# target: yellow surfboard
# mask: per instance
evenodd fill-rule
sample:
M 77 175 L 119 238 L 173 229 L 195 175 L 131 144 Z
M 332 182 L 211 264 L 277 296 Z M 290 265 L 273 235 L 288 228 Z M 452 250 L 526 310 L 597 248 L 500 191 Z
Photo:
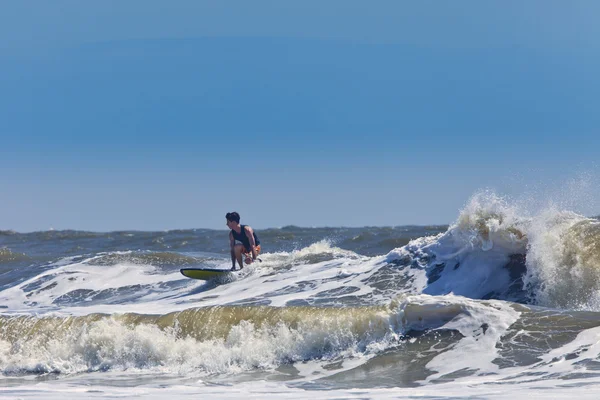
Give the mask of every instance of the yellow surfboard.
M 180 269 L 180 271 L 184 276 L 195 279 L 204 280 L 209 280 L 218 277 L 223 276 L 232 272 L 232 271 L 228 270 L 218 269 L 192 268 L 187 268 L 183 269 Z

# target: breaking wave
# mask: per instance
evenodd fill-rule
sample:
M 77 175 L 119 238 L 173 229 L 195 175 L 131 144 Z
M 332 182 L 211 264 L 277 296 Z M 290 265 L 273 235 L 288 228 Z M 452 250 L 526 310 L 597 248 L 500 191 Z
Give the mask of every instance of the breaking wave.
M 534 216 L 523 216 L 518 207 L 491 192 L 483 192 L 474 196 L 446 232 L 433 236 L 416 239 L 405 246 L 389 253 L 387 257 L 389 262 L 418 271 L 423 271 L 426 277 L 414 291 L 432 295 L 454 294 L 476 299 L 500 299 L 560 308 L 600 310 L 600 221 L 556 208 L 549 208 Z
M 457 330 L 467 336 L 480 329 L 481 320 L 485 322 L 490 332 L 503 333 L 519 313 L 500 303 L 478 303 L 455 297 L 433 299 L 428 296 L 414 296 L 396 300 L 385 306 L 337 308 L 301 307 L 268 307 L 246 306 L 197 308 L 161 315 L 124 314 L 120 315 L 93 314 L 77 317 L 0 316 L 0 368 L 4 374 L 37 373 L 69 373 L 99 371 L 113 369 L 156 369 L 178 373 L 194 371 L 210 374 L 221 373 L 232 373 L 257 369 L 272 369 L 284 364 L 309 361 L 335 362 L 356 357 L 368 357 L 402 345 L 415 332 L 441 328 Z M 478 326 L 471 326 L 470 319 Z

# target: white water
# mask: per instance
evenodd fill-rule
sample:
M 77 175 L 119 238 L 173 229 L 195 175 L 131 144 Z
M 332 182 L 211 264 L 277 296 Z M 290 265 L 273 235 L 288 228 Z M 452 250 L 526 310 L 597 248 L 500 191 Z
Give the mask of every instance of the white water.
M 411 258 L 423 268 L 409 270 L 413 278 L 402 291 L 413 295 L 401 297 L 395 310 L 379 318 L 368 341 L 354 337 L 344 330 L 344 325 L 256 326 L 246 320 L 233 328 L 226 338 L 202 341 L 179 336 L 176 330 L 162 330 L 149 325 L 127 326 L 115 319 L 100 320 L 68 337 L 44 342 L 21 342 L 18 347 L 0 338 L 0 364 L 6 373 L 23 370 L 67 373 L 57 381 L 23 384 L 23 378 L 5 377 L 6 387 L 0 388 L 0 395 L 10 398 L 109 397 L 182 397 L 204 395 L 227 398 L 243 396 L 301 398 L 401 398 L 411 396 L 477 396 L 489 398 L 527 397 L 551 394 L 553 398 L 588 397 L 585 387 L 598 387 L 593 371 L 582 367 L 580 362 L 600 358 L 600 328 L 585 330 L 575 340 L 544 355 L 534 366 L 501 368 L 492 362 L 498 355 L 497 343 L 520 315 L 508 302 L 477 300 L 491 292 L 503 293 L 510 281 L 509 272 L 504 267 L 512 254 L 527 254 L 526 284 L 539 305 L 597 311 L 600 304 L 600 263 L 596 237 L 598 222 L 577 214 L 551 207 L 534 214 L 521 211 L 520 207 L 489 193 L 475 195 L 448 231 L 435 237 L 420 238 L 384 256 L 366 257 L 333 247 L 326 240 L 297 251 L 262 255 L 263 260 L 234 275 L 229 281 L 206 282 L 183 279 L 177 268 L 170 272 L 147 265 L 121 263 L 111 266 L 94 265 L 94 256 L 85 260 L 64 259 L 40 275 L 0 292 L 0 303 L 7 306 L 10 314 L 69 316 L 96 313 L 118 314 L 125 313 L 163 314 L 195 307 L 243 303 L 253 300 L 269 301 L 270 306 L 283 307 L 290 302 L 314 300 L 322 293 L 345 287 L 356 287 L 351 296 L 371 296 L 370 305 L 390 304 L 392 300 L 376 293 L 367 280 L 393 260 Z M 432 372 L 419 388 L 307 391 L 294 386 L 362 366 L 371 358 L 397 346 L 400 335 L 410 329 L 455 329 L 465 337 L 433 358 L 426 366 Z M 90 298 L 88 304 L 57 306 L 52 302 L 73 291 L 120 291 L 141 284 L 132 297 L 120 297 L 118 303 Z M 284 381 L 239 379 L 238 375 L 258 370 L 273 371 L 292 362 L 295 374 Z M 445 264 L 437 280 L 428 284 L 425 270 L 437 263 Z M 478 372 L 440 384 L 439 379 L 464 369 Z M 232 377 L 232 386 L 211 384 L 212 373 Z M 131 379 L 130 387 L 119 387 L 119 379 Z M 210 266 L 228 269 L 228 259 Z M 333 351 L 323 353 L 324 344 L 336 344 Z M 576 373 L 583 375 L 565 381 L 559 378 Z M 34 290 L 27 288 L 41 279 L 45 282 Z M 143 380 L 147 376 L 162 383 L 154 385 Z M 335 370 L 328 365 L 340 361 Z M 314 263 L 315 257 L 327 260 Z
M 24 383 L 16 378 L 7 378 L 5 386 L 0 388 L 2 398 L 96 398 L 135 397 L 147 399 L 170 397 L 209 396 L 220 399 L 238 398 L 243 395 L 264 398 L 287 398 L 296 399 L 309 397 L 317 399 L 356 398 L 409 398 L 429 396 L 458 397 L 472 396 L 502 399 L 548 396 L 555 398 L 596 398 L 595 389 L 600 387 L 600 380 L 593 378 L 594 373 L 579 366 L 585 360 L 593 361 L 600 357 L 600 328 L 585 330 L 573 341 L 546 354 L 533 366 L 498 369 L 491 361 L 496 355 L 495 341 L 519 315 L 502 302 L 476 302 L 458 297 L 448 296 L 437 298 L 423 295 L 411 298 L 404 304 L 418 305 L 422 312 L 411 316 L 412 322 L 419 323 L 419 319 L 444 306 L 453 318 L 444 326 L 456 328 L 466 337 L 448 351 L 442 353 L 427 365 L 437 373 L 428 378 L 427 382 L 462 368 L 479 368 L 481 373 L 444 383 L 429 383 L 417 388 L 404 388 L 382 389 L 378 388 L 317 391 L 306 392 L 297 385 L 301 382 L 323 377 L 332 373 L 319 367 L 325 362 L 317 361 L 298 365 L 302 373 L 300 377 L 286 383 L 262 380 L 214 384 L 208 375 L 190 373 L 182 362 L 183 371 L 147 370 L 128 369 L 125 374 L 114 371 L 66 376 L 57 381 L 34 383 Z M 279 344 L 271 337 L 259 347 L 252 339 L 244 346 L 251 351 L 238 349 L 240 357 L 266 359 Z M 166 354 L 173 358 L 186 357 L 185 340 L 178 343 L 161 339 L 156 332 L 148 337 L 147 346 L 157 349 L 170 343 Z M 227 356 L 222 354 L 223 348 L 219 347 L 206 356 L 206 361 L 213 357 L 215 363 Z M 491 335 L 481 335 L 477 325 L 482 322 L 490 324 Z M 348 362 L 347 368 L 352 368 L 366 360 L 366 356 Z M 119 330 L 113 327 L 105 332 L 112 337 L 119 337 Z M 582 376 L 564 381 L 559 378 L 579 372 Z M 397 315 L 400 321 L 405 314 L 401 313 Z M 283 335 L 281 340 L 290 339 Z M 151 383 L 158 378 L 159 383 Z
M 371 258 L 333 247 L 325 240 L 298 251 L 260 255 L 263 263 L 255 263 L 219 282 L 191 280 L 182 276 L 177 267 L 171 272 L 158 274 L 154 266 L 134 264 L 119 264 L 111 266 L 93 265 L 94 257 L 72 263 L 63 259 L 57 268 L 47 271 L 20 284 L 0 292 L 0 302 L 7 305 L 13 314 L 58 312 L 62 315 L 84 315 L 92 313 L 122 313 L 129 312 L 146 313 L 151 309 L 154 314 L 163 314 L 196 306 L 224 305 L 242 302 L 254 298 L 267 298 L 272 306 L 284 306 L 288 301 L 308 299 L 321 292 L 345 286 L 355 286 L 360 289 L 352 295 L 361 295 L 371 292 L 370 288 L 361 282 L 384 264 L 384 257 Z M 99 291 L 108 290 L 116 291 L 142 284 L 143 289 L 136 289 L 135 304 L 95 304 L 88 306 L 63 306 L 59 309 L 53 304 L 54 300 L 70 292 L 81 290 Z M 41 287 L 32 291 L 26 291 L 27 286 L 43 278 L 47 279 Z M 310 257 L 328 255 L 332 260 L 309 264 Z M 181 281 L 183 285 L 174 289 L 161 289 L 161 285 Z M 225 260 L 209 267 L 225 269 L 230 268 L 230 261 Z M 281 288 L 291 288 L 289 292 L 276 294 Z M 211 290 L 200 291 L 204 287 Z M 308 280 L 312 284 L 304 285 Z M 379 299 L 385 302 L 389 299 Z

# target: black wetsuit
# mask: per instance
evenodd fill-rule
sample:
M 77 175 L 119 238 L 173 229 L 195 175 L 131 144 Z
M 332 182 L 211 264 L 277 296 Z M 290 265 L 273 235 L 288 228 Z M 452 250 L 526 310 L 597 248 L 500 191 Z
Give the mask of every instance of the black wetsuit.
M 247 252 L 251 252 L 251 248 L 249 239 L 246 235 L 245 229 L 245 225 L 241 225 L 241 232 L 239 233 L 232 229 L 231 231 L 233 238 L 237 241 L 241 242 L 245 248 Z M 259 245 L 261 243 L 260 242 L 255 232 L 253 232 L 254 239 L 255 243 L 255 245 Z

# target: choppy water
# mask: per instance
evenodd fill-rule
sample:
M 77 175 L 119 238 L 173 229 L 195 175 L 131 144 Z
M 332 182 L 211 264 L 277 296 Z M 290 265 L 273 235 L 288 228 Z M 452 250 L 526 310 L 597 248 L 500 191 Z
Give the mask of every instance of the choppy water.
M 263 247 L 262 261 L 218 280 L 205 282 L 187 279 L 178 272 L 181 267 L 230 268 L 227 232 L 201 229 L 160 232 L 109 232 L 50 231 L 25 234 L 0 230 L 0 397 L 82 398 L 191 396 L 204 395 L 227 399 L 247 395 L 263 398 L 369 398 L 448 397 L 506 398 L 545 394 L 554 398 L 592 397 L 600 382 L 600 221 L 568 211 L 549 208 L 534 215 L 525 215 L 517 207 L 492 194 L 484 193 L 474 196 L 452 225 L 423 227 L 308 228 L 288 227 L 258 231 Z

